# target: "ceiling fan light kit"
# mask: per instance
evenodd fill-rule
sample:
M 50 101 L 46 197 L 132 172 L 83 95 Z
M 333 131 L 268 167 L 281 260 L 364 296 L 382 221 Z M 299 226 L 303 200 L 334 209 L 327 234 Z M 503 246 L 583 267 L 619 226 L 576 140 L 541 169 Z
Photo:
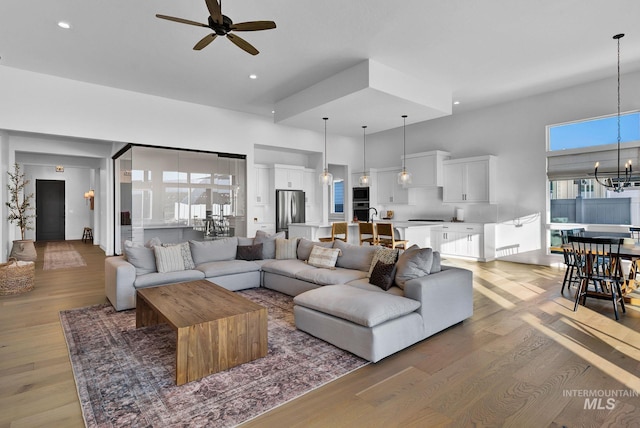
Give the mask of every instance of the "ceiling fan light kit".
M 228 16 L 222 14 L 221 9 L 221 1 L 213 0 L 205 0 L 206 5 L 210 15 L 207 20 L 207 24 L 185 19 L 160 14 L 156 14 L 157 18 L 168 20 L 184 24 L 212 29 L 213 33 L 207 35 L 195 44 L 193 50 L 201 50 L 207 46 L 219 36 L 224 36 L 238 47 L 253 55 L 257 55 L 259 52 L 254 46 L 239 36 L 232 33 L 232 31 L 257 31 L 277 28 L 275 22 L 271 21 L 254 21 L 238 23 L 234 23 Z

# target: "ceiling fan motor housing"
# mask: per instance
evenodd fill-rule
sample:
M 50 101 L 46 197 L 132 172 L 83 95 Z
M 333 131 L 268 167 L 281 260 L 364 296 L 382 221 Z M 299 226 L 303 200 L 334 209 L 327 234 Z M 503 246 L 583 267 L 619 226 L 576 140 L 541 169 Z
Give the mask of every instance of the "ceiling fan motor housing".
M 233 21 L 228 17 L 226 15 L 222 15 L 223 20 L 222 24 L 216 23 L 210 15 L 208 18 L 208 23 L 210 28 L 219 36 L 224 36 L 231 31 L 231 26 L 233 25 Z

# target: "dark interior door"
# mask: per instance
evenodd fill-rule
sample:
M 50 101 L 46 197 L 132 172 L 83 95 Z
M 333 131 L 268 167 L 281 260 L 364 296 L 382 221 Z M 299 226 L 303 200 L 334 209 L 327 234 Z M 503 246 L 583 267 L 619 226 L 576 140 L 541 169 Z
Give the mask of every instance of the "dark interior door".
M 36 241 L 65 240 L 65 181 L 57 180 L 36 180 Z

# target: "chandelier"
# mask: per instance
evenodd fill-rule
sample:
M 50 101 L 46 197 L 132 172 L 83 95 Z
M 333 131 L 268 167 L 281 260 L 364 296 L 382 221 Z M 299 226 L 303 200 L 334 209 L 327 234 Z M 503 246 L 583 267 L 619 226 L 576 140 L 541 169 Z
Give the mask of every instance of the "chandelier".
M 625 35 L 621 33 L 613 36 L 613 39 L 617 40 L 617 166 L 617 177 L 615 183 L 610 177 L 604 178 L 602 181 L 598 176 L 598 172 L 599 162 L 596 162 L 594 174 L 597 182 L 601 185 L 615 192 L 623 192 L 625 187 L 629 187 L 632 173 L 632 165 L 630 159 L 624 166 L 624 176 L 623 178 L 620 166 L 621 148 L 621 119 L 620 86 L 620 39 Z

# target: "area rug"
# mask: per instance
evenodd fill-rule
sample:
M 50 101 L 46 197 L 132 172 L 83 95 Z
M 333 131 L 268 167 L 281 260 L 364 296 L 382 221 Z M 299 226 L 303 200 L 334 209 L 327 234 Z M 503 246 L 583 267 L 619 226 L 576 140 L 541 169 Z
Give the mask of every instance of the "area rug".
M 47 243 L 45 247 L 43 270 L 61 269 L 70 268 L 82 267 L 86 266 L 86 263 L 81 255 L 77 252 L 72 244 L 64 241 L 53 241 Z
M 108 304 L 60 312 L 60 317 L 68 347 L 85 422 L 88 427 L 118 427 L 127 426 L 162 427 L 186 426 L 193 427 L 227 427 L 244 422 L 367 364 L 364 360 L 296 329 L 294 324 L 292 297 L 270 290 L 261 288 L 242 291 L 238 293 L 268 308 L 268 356 L 181 386 L 175 386 L 175 333 L 166 325 L 135 329 L 135 310 L 117 312 Z

